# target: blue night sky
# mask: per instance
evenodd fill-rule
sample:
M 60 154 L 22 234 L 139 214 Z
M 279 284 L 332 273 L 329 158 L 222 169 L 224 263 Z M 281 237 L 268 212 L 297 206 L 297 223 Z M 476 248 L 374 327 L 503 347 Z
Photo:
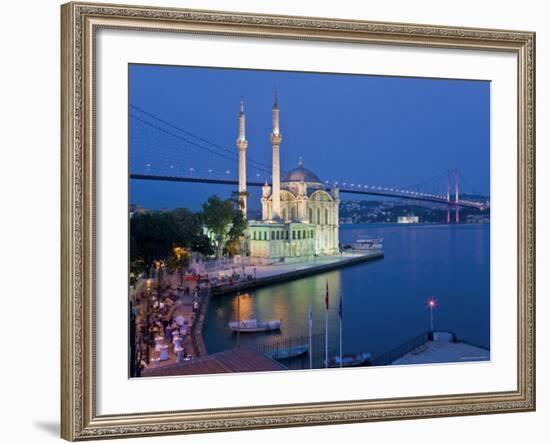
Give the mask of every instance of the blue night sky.
M 244 98 L 247 121 L 248 157 L 269 166 L 271 162 L 271 147 L 269 139 L 274 90 L 278 93 L 283 140 L 281 146 L 281 170 L 294 168 L 302 155 L 305 167 L 312 170 L 323 180 L 396 187 L 407 187 L 430 179 L 449 169 L 458 168 L 465 183 L 460 192 L 490 194 L 490 82 L 355 75 L 140 65 L 129 65 L 129 103 L 182 129 L 222 147 L 236 153 L 237 121 L 240 96 Z M 166 173 L 172 175 L 193 173 L 199 175 L 230 173 L 234 177 L 236 173 L 236 162 L 217 156 L 147 125 L 143 121 L 159 123 L 132 107 L 130 113 L 141 119 L 130 118 L 130 171 Z M 212 194 L 228 197 L 235 186 L 170 183 L 130 180 L 130 202 L 152 209 L 186 207 L 196 210 Z M 270 180 L 267 173 L 248 168 L 248 179 Z M 419 189 L 425 192 L 444 192 L 444 180 Z M 251 189 L 250 208 L 259 208 L 260 188 Z M 172 133 L 186 135 L 160 123 Z

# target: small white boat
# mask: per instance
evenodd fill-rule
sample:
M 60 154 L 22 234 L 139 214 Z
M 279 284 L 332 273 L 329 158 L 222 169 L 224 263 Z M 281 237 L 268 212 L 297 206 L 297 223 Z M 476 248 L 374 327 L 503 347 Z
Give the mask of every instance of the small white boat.
M 297 357 L 304 354 L 308 352 L 309 348 L 307 345 L 295 346 L 287 348 L 281 349 L 276 348 L 263 353 L 273 359 L 278 360 L 282 360 Z
M 343 367 L 350 367 L 365 366 L 369 365 L 371 357 L 371 353 L 364 352 L 350 355 L 342 355 L 342 365 L 340 365 L 340 358 L 341 357 L 337 356 L 329 360 L 328 366 L 332 368 Z
M 383 238 L 372 238 L 369 237 L 365 238 L 359 238 L 353 246 L 353 249 L 358 250 L 370 250 L 381 249 L 383 248 L 382 241 L 383 243 Z
M 259 322 L 255 319 L 249 319 L 245 320 L 241 320 L 240 322 L 234 321 L 228 323 L 229 328 L 235 332 L 263 332 L 268 331 L 279 330 L 281 326 L 281 320 L 274 320 L 266 322 Z

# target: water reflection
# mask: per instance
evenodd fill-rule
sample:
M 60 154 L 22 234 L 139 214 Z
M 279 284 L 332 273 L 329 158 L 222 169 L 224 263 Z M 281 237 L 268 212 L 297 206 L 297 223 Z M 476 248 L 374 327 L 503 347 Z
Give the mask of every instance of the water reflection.
M 341 242 L 352 242 L 361 236 L 384 237 L 385 259 L 354 266 L 268 287 L 259 288 L 241 296 L 240 303 L 240 319 L 256 318 L 260 321 L 282 319 L 281 331 L 264 334 L 241 334 L 241 343 L 255 346 L 281 339 L 308 335 L 308 306 L 312 305 L 314 334 L 323 334 L 325 322 L 325 293 L 327 280 L 329 285 L 330 299 L 328 315 L 330 352 L 333 356 L 339 347 L 338 304 L 340 295 L 345 293 L 343 339 L 345 353 L 366 352 L 380 354 L 398 346 L 429 329 L 430 318 L 426 300 L 434 296 L 438 301 L 438 307 L 434 314 L 435 328 L 453 331 L 459 338 L 489 348 L 489 262 L 490 230 L 488 225 L 424 225 L 412 226 L 384 225 L 352 226 L 341 227 Z M 237 318 L 237 295 L 224 295 L 211 300 L 204 333 L 209 353 L 234 347 L 237 336 L 228 329 L 227 323 Z

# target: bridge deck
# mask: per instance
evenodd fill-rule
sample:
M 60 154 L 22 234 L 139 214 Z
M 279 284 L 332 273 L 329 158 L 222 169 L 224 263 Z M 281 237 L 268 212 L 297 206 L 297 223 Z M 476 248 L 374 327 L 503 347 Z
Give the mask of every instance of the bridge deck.
M 393 191 L 387 188 L 375 187 L 365 188 L 340 186 L 338 190 L 342 193 L 377 196 L 395 198 L 406 199 L 426 202 L 456 205 L 454 201 L 449 202 L 445 196 L 438 196 L 422 195 L 411 191 L 394 189 Z M 165 181 L 172 182 L 204 183 L 209 184 L 238 185 L 238 180 L 231 178 L 203 177 L 193 176 L 165 176 L 149 174 L 130 174 L 130 179 L 137 180 Z M 485 209 L 485 204 L 478 202 L 459 200 L 458 206 L 469 207 L 474 207 L 480 209 Z M 252 187 L 262 187 L 265 183 L 254 181 L 247 181 L 247 186 Z M 327 185 L 327 190 L 331 189 Z

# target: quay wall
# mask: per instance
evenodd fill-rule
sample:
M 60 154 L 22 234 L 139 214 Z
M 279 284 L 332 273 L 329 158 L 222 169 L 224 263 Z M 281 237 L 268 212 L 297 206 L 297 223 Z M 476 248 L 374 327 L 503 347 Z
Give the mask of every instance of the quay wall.
M 278 274 L 241 282 L 230 285 L 225 285 L 212 288 L 212 295 L 217 295 L 233 293 L 250 289 L 288 281 L 307 276 L 325 272 L 335 269 L 355 265 L 364 262 L 381 259 L 385 256 L 382 251 L 374 253 L 345 259 L 334 262 L 286 272 Z
M 203 357 L 208 355 L 207 349 L 203 337 L 202 332 L 211 295 L 210 291 L 205 291 L 206 293 L 202 297 L 198 314 L 197 319 L 192 331 L 194 344 L 195 345 L 196 353 L 195 357 Z

